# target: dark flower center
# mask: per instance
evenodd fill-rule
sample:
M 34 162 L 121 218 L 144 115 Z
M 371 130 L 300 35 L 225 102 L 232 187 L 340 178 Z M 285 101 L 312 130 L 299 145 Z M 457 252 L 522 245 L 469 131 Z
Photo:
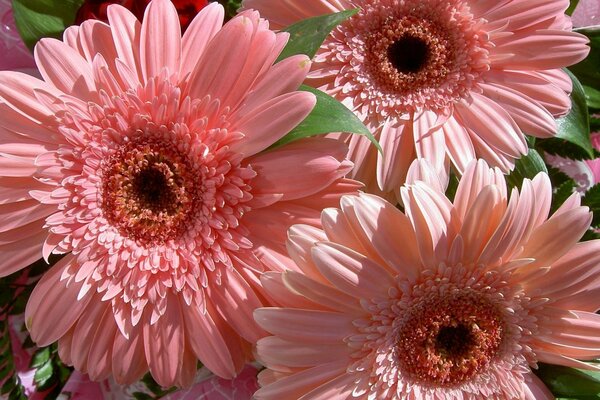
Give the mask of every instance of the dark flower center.
M 405 313 L 399 325 L 396 353 L 401 373 L 417 382 L 441 386 L 453 386 L 470 379 L 484 370 L 496 356 L 501 346 L 504 329 L 503 319 L 497 308 L 487 298 L 476 292 L 468 289 L 445 294 L 434 293 L 426 296 L 408 309 Z
M 446 31 L 430 21 L 408 16 L 400 19 L 392 19 L 378 29 L 371 32 L 365 43 L 368 48 L 366 66 L 374 79 L 383 88 L 398 95 L 410 93 L 426 88 L 436 87 L 443 83 L 454 65 L 454 49 Z
M 164 211 L 168 214 L 172 214 L 177 201 L 177 185 L 169 175 L 173 175 L 171 169 L 167 163 L 157 163 L 142 170 L 132 179 L 132 192 L 138 199 L 138 203 L 141 208 L 151 211 L 156 214 Z
M 467 355 L 475 343 L 475 339 L 469 327 L 463 324 L 455 326 L 445 326 L 440 329 L 435 339 L 435 349 L 441 356 L 448 359 L 453 358 L 459 359 Z
M 173 148 L 169 143 L 153 142 L 130 143 L 112 156 L 104 170 L 102 194 L 102 207 L 107 220 L 119 229 L 124 236 L 152 243 L 161 243 L 179 235 L 186 229 L 186 222 L 193 213 L 199 195 L 191 168 L 187 163 L 186 158 Z
M 388 58 L 391 64 L 401 73 L 416 73 L 422 70 L 425 66 L 430 56 L 428 44 L 420 38 L 406 35 L 394 42 L 388 49 Z

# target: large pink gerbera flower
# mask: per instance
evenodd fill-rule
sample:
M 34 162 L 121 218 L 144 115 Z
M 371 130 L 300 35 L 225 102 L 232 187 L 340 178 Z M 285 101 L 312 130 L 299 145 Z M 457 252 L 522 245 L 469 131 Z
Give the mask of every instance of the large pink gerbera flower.
M 374 195 L 343 196 L 340 209 L 326 209 L 322 216 L 322 230 L 300 224 L 290 229 L 288 248 L 300 271 L 268 272 L 262 282 L 281 308 L 261 308 L 254 313 L 258 324 L 274 335 L 257 341 L 257 357 L 269 368 L 259 376 L 263 387 L 256 394 L 257 399 L 331 400 L 336 399 L 511 399 L 526 400 L 554 398 L 530 370 L 540 362 L 583 368 L 596 368 L 577 360 L 590 360 L 600 356 L 600 315 L 593 313 L 600 308 L 600 240 L 577 243 L 591 223 L 589 208 L 580 206 L 579 194 L 573 195 L 548 219 L 552 189 L 546 173 L 524 182 L 520 192 L 514 189 L 508 199 L 504 178 L 499 169 L 490 169 L 483 160 L 468 165 L 453 203 L 446 198 L 432 169 L 416 165 L 408 172 L 411 183 L 401 189 L 405 213 Z
M 249 344 L 263 335 L 252 319 L 252 310 L 264 303 L 254 287 L 263 262 L 270 268 L 283 267 L 286 228 L 294 222 L 318 223 L 321 207 L 334 205 L 342 194 L 356 191 L 357 183 L 341 179 L 353 165 L 343 160 L 346 150 L 336 141 L 318 137 L 263 152 L 310 113 L 316 101 L 312 94 L 295 91 L 311 66 L 306 56 L 291 57 L 272 66 L 289 36 L 272 32 L 256 12 L 245 12 L 222 27 L 224 10 L 218 4 L 210 5 L 197 16 L 182 38 L 177 12 L 169 0 L 156 0 L 148 6 L 142 25 L 130 12 L 119 6 L 108 7 L 109 24 L 92 20 L 66 30 L 63 41 L 44 39 L 36 46 L 35 57 L 44 81 L 13 72 L 0 73 L 0 275 L 6 275 L 52 253 L 67 255 L 44 275 L 30 297 L 25 319 L 34 341 L 43 346 L 58 340 L 60 358 L 98 380 L 112 373 L 118 382 L 132 382 L 148 370 L 162 386 L 190 384 L 199 360 L 221 377 L 232 378 L 250 356 Z
M 481 158 L 505 171 L 512 168 L 515 160 L 528 151 L 523 133 L 539 137 L 551 137 L 556 133 L 555 117 L 562 115 L 570 108 L 571 80 L 559 69 L 582 60 L 589 51 L 585 36 L 571 32 L 570 18 L 563 14 L 570 2 L 566 0 L 488 0 L 484 1 L 466 0 L 244 0 L 243 6 L 256 9 L 276 27 L 286 26 L 300 19 L 357 7 L 361 9 L 359 14 L 341 24 L 323 44 L 315 58 L 308 82 L 328 92 L 353 110 L 373 132 L 383 147 L 382 155 L 363 138 L 341 135 L 350 147 L 351 158 L 355 163 L 354 177 L 366 183 L 370 190 L 392 196 L 404 181 L 411 161 L 416 158 L 427 158 L 442 175 L 448 172 L 450 161 L 461 174 L 470 160 Z

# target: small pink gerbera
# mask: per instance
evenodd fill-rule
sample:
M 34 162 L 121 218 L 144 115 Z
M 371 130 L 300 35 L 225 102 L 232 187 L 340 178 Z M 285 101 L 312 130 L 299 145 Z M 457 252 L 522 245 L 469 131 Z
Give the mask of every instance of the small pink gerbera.
M 600 308 L 600 240 L 577 243 L 592 222 L 588 208 L 580 206 L 579 194 L 573 194 L 549 219 L 552 189 L 546 173 L 524 182 L 521 191 L 513 190 L 509 200 L 502 171 L 489 168 L 484 161 L 472 162 L 466 169 L 453 203 L 447 199 L 432 167 L 414 164 L 408 174 L 411 183 L 401 189 L 405 213 L 375 195 L 346 196 L 341 199 L 341 209 L 326 209 L 322 215 L 322 229 L 296 224 L 289 232 L 288 249 L 299 271 L 264 273 L 263 284 L 281 308 L 261 308 L 254 313 L 256 321 L 273 335 L 257 342 L 258 359 L 269 368 L 260 375 L 261 388 L 256 394 L 257 399 L 297 399 L 306 400 L 363 399 L 465 400 L 498 399 L 530 400 L 555 399 L 531 370 L 540 362 L 590 369 L 597 368 L 577 360 L 596 359 L 600 354 L 600 315 L 593 313 Z
M 253 309 L 266 303 L 257 289 L 256 271 L 285 267 L 285 230 L 294 222 L 318 223 L 321 208 L 336 204 L 342 194 L 354 192 L 358 183 L 341 178 L 352 168 L 343 145 L 331 139 L 315 138 L 264 151 L 306 117 L 316 103 L 313 94 L 295 91 L 311 67 L 305 56 L 291 57 L 273 66 L 289 35 L 273 33 L 255 11 L 243 13 L 222 27 L 224 12 L 219 4 L 208 5 L 194 20 L 182 38 L 176 9 L 169 0 L 154 0 L 148 7 L 142 24 L 122 6 L 109 6 L 109 24 L 91 20 L 65 30 L 64 41 L 44 39 L 36 47 L 35 56 L 43 81 L 16 72 L 0 72 L 0 275 L 4 276 L 50 254 L 66 254 L 38 283 L 26 308 L 26 322 L 33 340 L 42 347 L 58 340 L 60 358 L 98 380 L 112 373 L 119 384 L 135 381 L 148 370 L 162 386 L 191 384 L 199 360 L 221 377 L 232 378 L 250 357 L 250 344 L 263 335 L 252 319 Z
M 373 132 L 384 150 L 382 155 L 364 138 L 344 134 L 340 138 L 349 144 L 351 158 L 356 165 L 352 176 L 364 182 L 369 190 L 393 197 L 403 183 L 412 159 L 424 158 L 431 162 L 440 174 L 447 174 L 451 162 L 461 174 L 472 159 L 481 158 L 505 171 L 512 169 L 515 160 L 528 151 L 524 134 L 551 138 L 556 132 L 555 117 L 565 114 L 570 108 L 571 81 L 562 68 L 582 60 L 589 52 L 585 36 L 571 32 L 570 18 L 564 15 L 569 0 L 404 0 L 243 0 L 244 7 L 256 9 L 276 27 L 283 27 L 304 18 L 355 8 L 362 9 L 358 15 L 342 23 L 322 45 L 314 60 L 308 83 L 328 92 L 355 112 Z

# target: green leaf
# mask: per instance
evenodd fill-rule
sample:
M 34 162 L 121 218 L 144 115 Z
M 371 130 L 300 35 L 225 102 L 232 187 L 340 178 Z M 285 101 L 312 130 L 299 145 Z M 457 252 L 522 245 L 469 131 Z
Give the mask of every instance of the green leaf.
M 16 379 L 14 375 L 13 375 L 3 383 L 2 387 L 0 389 L 0 394 L 7 394 L 13 390 L 17 385 Z
M 141 392 L 134 392 L 133 395 L 134 399 L 137 400 L 155 400 L 155 397 L 152 396 L 148 394 Z
M 592 87 L 583 84 L 583 88 L 585 93 L 586 102 L 589 108 L 591 108 L 600 109 L 600 90 L 598 90 Z
M 557 398 L 580 399 L 600 399 L 600 372 L 594 371 L 586 371 L 562 366 L 541 364 L 535 373 L 551 391 Z
M 30 365 L 30 368 L 36 368 L 41 366 L 47 362 L 50 359 L 51 355 L 51 351 L 50 347 L 45 347 L 38 350 L 33 354 Z
M 281 31 L 290 33 L 290 39 L 277 60 L 277 62 L 294 55 L 301 54 L 305 54 L 312 59 L 325 39 L 333 29 L 343 21 L 357 13 L 359 9 L 352 9 L 336 13 L 319 16 L 303 20 L 288 27 Z
M 308 116 L 296 127 L 272 146 L 275 147 L 303 138 L 333 132 L 346 132 L 358 134 L 366 136 L 380 152 L 382 151 L 380 145 L 369 130 L 360 120 L 355 114 L 335 99 L 321 91 L 305 85 L 301 85 L 300 90 L 311 92 L 316 96 L 317 102 L 314 108 Z
M 591 226 L 596 227 L 600 227 L 600 183 L 590 188 L 582 199 L 582 204 L 589 207 L 593 214 L 593 218 Z
M 571 0 L 568 8 L 565 13 L 570 16 L 571 15 L 572 15 L 579 2 L 579 0 Z
M 40 38 L 47 37 L 52 37 L 59 38 L 67 27 L 73 24 L 77 12 L 84 0 L 63 0 L 59 1 L 47 0 L 13 0 L 12 4 L 17 28 L 23 40 L 31 50 Z
M 520 158 L 515 164 L 515 168 L 506 178 L 508 184 L 512 187 L 520 187 L 524 179 L 532 179 L 540 172 L 548 172 L 543 159 L 535 149 L 529 149 L 528 154 Z
M 454 201 L 455 196 L 458 188 L 459 180 L 458 176 L 453 173 L 451 173 L 449 177 L 448 188 L 447 186 L 446 193 L 446 197 L 452 201 Z
M 590 52 L 586 58 L 580 62 L 569 67 L 569 70 L 579 79 L 582 84 L 598 89 L 600 89 L 600 29 L 596 28 L 578 28 L 575 31 L 588 37 L 589 40 Z
M 556 137 L 576 145 L 584 150 L 591 157 L 595 156 L 590 139 L 589 122 L 589 117 L 585 94 L 583 87 L 574 75 L 567 71 L 573 83 L 573 89 L 571 94 L 572 104 L 572 109 L 567 115 L 558 119 L 557 124 L 558 131 Z
M 34 382 L 39 390 L 43 390 L 49 388 L 49 383 L 53 381 L 54 369 L 52 362 L 52 360 L 48 360 L 42 365 L 37 369 L 35 370 L 34 377 Z

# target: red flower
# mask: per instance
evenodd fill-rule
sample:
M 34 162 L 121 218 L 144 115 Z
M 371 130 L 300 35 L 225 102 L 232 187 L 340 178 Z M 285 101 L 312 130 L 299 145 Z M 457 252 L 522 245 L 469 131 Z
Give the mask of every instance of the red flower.
M 79 24 L 88 19 L 97 19 L 107 22 L 107 7 L 112 4 L 119 4 L 128 9 L 141 21 L 144 15 L 144 11 L 150 0 L 85 0 L 83 4 L 77 12 L 75 24 Z M 181 25 L 184 32 L 195 15 L 204 7 L 208 4 L 208 0 L 172 0 L 178 12 Z

